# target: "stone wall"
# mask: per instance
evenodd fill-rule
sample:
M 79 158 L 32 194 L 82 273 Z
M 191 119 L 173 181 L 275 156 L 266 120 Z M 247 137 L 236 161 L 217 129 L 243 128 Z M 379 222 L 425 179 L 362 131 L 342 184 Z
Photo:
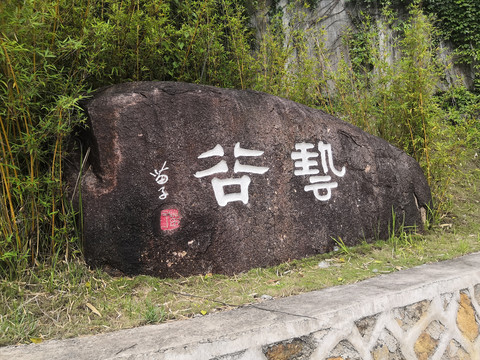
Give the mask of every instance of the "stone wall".
M 249 360 L 408 360 L 480 360 L 479 316 L 480 312 L 480 254 L 476 253 L 451 261 L 431 264 L 374 278 L 351 285 L 334 287 L 297 296 L 266 301 L 225 312 L 191 319 L 121 331 L 104 335 L 4 348 L 0 348 L 0 359 L 46 360 L 67 359 L 85 360 L 100 359 Z
M 360 12 L 369 12 L 373 24 L 379 29 L 378 36 L 380 40 L 379 52 L 392 64 L 399 56 L 399 45 L 394 38 L 394 32 L 386 23 L 379 9 L 375 11 L 364 9 L 359 6 L 354 6 L 347 0 L 318 0 L 308 13 L 305 19 L 300 23 L 296 20 L 296 26 L 301 27 L 305 30 L 315 28 L 325 30 L 324 42 L 326 50 L 330 52 L 329 60 L 333 69 L 337 69 L 340 58 L 349 59 L 348 51 L 341 37 L 347 32 L 354 33 L 358 31 L 352 18 L 361 18 Z M 444 89 L 453 84 L 459 82 L 468 88 L 472 88 L 475 73 L 473 65 L 455 63 L 451 44 L 441 41 L 439 45 L 438 55 L 441 62 L 445 67 L 445 73 L 442 83 L 438 84 L 440 88 Z M 260 6 L 256 16 L 253 16 L 253 24 L 258 32 L 258 39 L 265 30 L 265 21 L 263 17 L 267 10 L 275 2 L 276 10 L 283 12 L 283 23 L 286 27 L 292 20 L 292 12 L 288 10 L 291 0 L 281 0 L 274 2 L 270 0 L 265 0 L 264 7 Z M 408 12 L 405 8 L 399 8 L 398 13 L 404 18 Z
M 331 328 L 315 332 L 309 335 L 285 340 L 281 342 L 266 345 L 261 348 L 266 358 L 270 360 L 287 359 L 326 359 L 330 360 L 383 359 L 418 359 L 422 360 L 433 359 L 480 359 L 478 335 L 479 337 L 478 314 L 480 295 L 480 283 L 473 287 L 438 295 L 402 307 L 388 308 L 381 312 L 358 319 L 353 318 L 340 329 Z

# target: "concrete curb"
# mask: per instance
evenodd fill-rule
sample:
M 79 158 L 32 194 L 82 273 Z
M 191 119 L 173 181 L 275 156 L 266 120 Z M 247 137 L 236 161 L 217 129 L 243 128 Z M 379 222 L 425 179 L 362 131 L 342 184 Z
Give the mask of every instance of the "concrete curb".
M 470 300 L 474 318 L 473 322 L 478 324 L 480 279 L 480 252 L 452 260 L 426 265 L 369 279 L 355 284 L 335 287 L 281 299 L 274 300 L 225 312 L 187 320 L 148 326 L 93 336 L 62 340 L 47 341 L 43 343 L 0 348 L 0 359 L 50 360 L 69 359 L 224 359 L 323 359 L 346 356 L 366 360 L 381 358 L 374 355 L 382 346 L 382 341 L 387 344 L 389 353 L 399 352 L 407 359 L 417 359 L 419 339 L 433 338 L 435 346 L 428 358 L 438 359 L 448 351 L 461 351 L 468 353 L 472 359 L 478 359 L 480 340 L 477 325 L 475 338 L 461 328 L 460 313 L 463 308 L 463 293 Z M 374 319 L 368 336 L 358 324 L 363 319 Z M 431 330 L 432 323 L 441 325 L 436 339 Z M 296 350 L 296 357 L 274 355 L 283 350 L 293 355 Z M 424 304 L 421 312 L 416 304 Z M 456 350 L 452 342 L 458 345 Z

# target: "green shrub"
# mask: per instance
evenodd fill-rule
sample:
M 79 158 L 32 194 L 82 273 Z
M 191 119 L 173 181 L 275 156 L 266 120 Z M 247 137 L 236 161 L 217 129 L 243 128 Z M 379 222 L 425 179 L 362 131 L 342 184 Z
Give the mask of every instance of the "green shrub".
M 278 11 L 269 17 L 262 19 L 266 24 L 265 30 L 261 32 L 259 41 L 250 58 L 249 66 L 252 70 L 251 77 L 247 87 L 260 91 L 287 98 L 311 106 L 316 105 L 324 100 L 319 89 L 326 86 L 326 51 L 324 43 L 325 30 L 320 27 L 311 26 L 307 22 L 307 16 L 309 9 L 308 3 L 299 0 L 290 2 L 283 11 Z M 285 25 L 283 22 L 284 10 L 290 18 L 289 24 Z
M 335 112 L 347 120 L 371 133 L 381 137 L 405 151 L 420 163 L 432 188 L 435 197 L 437 210 L 443 209 L 446 203 L 446 186 L 453 175 L 450 163 L 456 163 L 458 148 L 455 138 L 455 130 L 445 120 L 445 111 L 440 105 L 436 93 L 440 90 L 439 86 L 442 74 L 445 70 L 437 58 L 438 49 L 435 47 L 437 32 L 430 17 L 426 16 L 418 6 L 412 6 L 406 19 L 401 21 L 390 8 L 384 8 L 380 21 L 373 23 L 367 15 L 359 27 L 360 34 L 347 34 L 346 38 L 351 62 L 345 60 L 341 61 L 338 71 L 332 74 L 332 78 L 338 91 L 334 96 Z M 394 57 L 385 51 L 385 47 L 378 34 L 389 34 L 392 38 L 388 41 L 398 44 L 397 53 Z

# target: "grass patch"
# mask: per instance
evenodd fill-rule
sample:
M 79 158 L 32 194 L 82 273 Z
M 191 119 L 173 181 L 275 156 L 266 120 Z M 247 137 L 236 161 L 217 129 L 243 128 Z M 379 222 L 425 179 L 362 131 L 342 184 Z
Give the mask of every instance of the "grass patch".
M 480 181 L 480 159 L 472 153 L 466 154 L 468 165 L 463 164 L 463 175 L 450 183 L 451 211 L 436 221 L 425 235 L 402 233 L 385 241 L 366 242 L 354 247 L 338 246 L 338 251 L 300 260 L 295 260 L 270 268 L 258 268 L 231 277 L 208 274 L 175 279 L 160 279 L 147 276 L 125 277 L 112 277 L 100 270 L 91 270 L 81 261 L 60 262 L 55 268 L 39 265 L 34 271 L 28 270 L 16 281 L 0 280 L 0 346 L 93 334 L 144 325 L 189 318 L 231 309 L 243 305 L 265 301 L 264 294 L 276 298 L 294 295 L 327 287 L 352 283 L 382 274 L 386 274 L 426 263 L 450 259 L 480 250 L 480 195 L 478 188 Z

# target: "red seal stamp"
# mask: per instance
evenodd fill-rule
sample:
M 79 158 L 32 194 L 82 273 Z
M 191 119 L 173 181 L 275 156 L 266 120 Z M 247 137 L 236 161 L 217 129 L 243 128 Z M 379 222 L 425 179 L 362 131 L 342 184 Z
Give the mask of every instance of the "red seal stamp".
M 160 218 L 160 227 L 162 231 L 174 230 L 178 228 L 180 225 L 180 215 L 178 210 L 176 209 L 165 209 L 161 211 Z

